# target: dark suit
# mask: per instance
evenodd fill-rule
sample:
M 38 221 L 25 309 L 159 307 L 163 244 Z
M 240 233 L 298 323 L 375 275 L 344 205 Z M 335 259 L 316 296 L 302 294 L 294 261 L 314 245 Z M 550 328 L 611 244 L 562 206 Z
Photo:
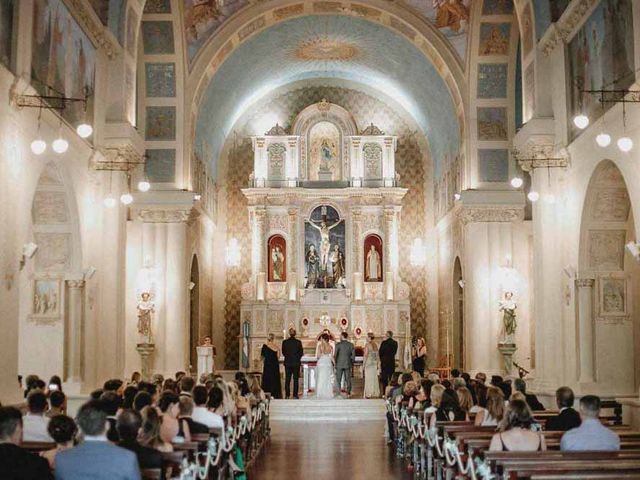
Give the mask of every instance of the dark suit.
M 56 455 L 55 468 L 55 480 L 140 480 L 141 476 L 137 458 L 133 452 L 114 445 L 106 441 L 86 441 L 76 447 L 61 452 Z
M 527 404 L 528 404 L 532 411 L 538 411 L 545 410 L 545 408 L 543 404 L 538 400 L 536 395 L 527 393 L 526 392 L 525 396 Z
M 136 454 L 139 465 L 141 469 L 153 469 L 162 468 L 162 453 L 158 450 L 140 445 L 137 441 L 121 441 L 118 445 Z
M 581 424 L 581 419 L 579 413 L 572 408 L 566 408 L 556 416 L 548 419 L 546 423 L 545 430 L 550 431 L 567 431 L 580 426 Z
M 48 462 L 43 458 L 13 444 L 0 444 L 0 477 L 4 480 L 52 480 L 53 476 L 50 471 Z
M 395 369 L 395 358 L 398 348 L 398 343 L 392 338 L 386 338 L 381 344 L 379 350 L 379 354 L 381 366 L 381 379 L 383 386 L 383 391 L 385 390 Z
M 341 386 L 343 376 L 345 377 L 346 383 L 347 393 L 351 395 L 352 384 L 351 373 L 353 365 L 355 361 L 355 349 L 353 344 L 347 340 L 342 340 L 335 346 L 335 355 L 336 377 L 338 388 Z
M 293 337 L 291 337 L 283 341 L 282 346 L 282 353 L 284 357 L 285 375 L 285 396 L 287 399 L 290 395 L 290 385 L 291 379 L 293 376 L 293 394 L 294 398 L 298 398 L 299 378 L 301 363 L 301 359 L 304 353 L 301 341 Z

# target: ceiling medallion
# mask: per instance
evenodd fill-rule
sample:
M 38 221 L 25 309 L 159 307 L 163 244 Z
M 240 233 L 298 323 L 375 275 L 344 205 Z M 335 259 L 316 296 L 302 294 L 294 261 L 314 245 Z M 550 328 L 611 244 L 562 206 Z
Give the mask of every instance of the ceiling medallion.
M 358 55 L 359 51 L 358 47 L 351 43 L 326 37 L 322 37 L 304 41 L 293 51 L 296 58 L 307 61 L 315 61 L 319 60 L 328 61 L 347 61 L 352 59 Z

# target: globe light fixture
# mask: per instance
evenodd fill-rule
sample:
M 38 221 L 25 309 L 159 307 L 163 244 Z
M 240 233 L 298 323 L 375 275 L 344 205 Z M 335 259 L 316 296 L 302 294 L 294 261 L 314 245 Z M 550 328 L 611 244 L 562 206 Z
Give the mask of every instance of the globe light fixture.
M 576 127 L 582 130 L 583 130 L 588 127 L 588 126 L 590 122 L 589 118 L 585 115 L 583 114 L 579 114 L 574 117 L 573 122 Z
M 147 192 L 150 190 L 151 186 L 149 182 L 145 179 L 146 180 L 141 180 L 138 184 L 138 190 L 141 192 Z
M 45 141 L 41 139 L 37 139 L 32 142 L 31 143 L 30 147 L 32 152 L 36 155 L 42 155 L 46 150 L 47 145 Z
M 528 193 L 527 198 L 533 203 L 537 202 L 539 200 L 540 196 L 538 192 L 532 190 Z
M 110 192 L 108 196 L 104 198 L 103 202 L 104 206 L 108 208 L 112 208 L 116 206 L 117 202 L 114 196 L 113 196 Z
M 454 199 L 455 201 L 459 201 L 461 198 L 461 197 L 460 193 L 455 193 L 454 195 Z
M 78 135 L 82 138 L 87 138 L 92 135 L 93 131 L 93 130 L 92 126 L 86 123 L 82 123 L 77 126 L 76 131 Z
M 127 205 L 131 204 L 133 201 L 133 197 L 128 191 L 120 196 L 120 200 L 122 204 Z
M 617 144 L 617 145 L 621 152 L 627 153 L 631 151 L 633 147 L 633 142 L 630 137 L 625 136 L 618 139 Z
M 62 154 L 66 152 L 69 148 L 69 144 L 67 140 L 61 137 L 56 138 L 52 143 L 52 148 L 54 152 L 58 154 Z
M 519 177 L 515 177 L 511 179 L 511 183 L 510 181 L 512 187 L 517 189 L 523 186 L 523 179 Z
M 596 142 L 600 147 L 604 148 L 608 147 L 611 143 L 611 136 L 608 134 L 603 132 L 596 136 Z

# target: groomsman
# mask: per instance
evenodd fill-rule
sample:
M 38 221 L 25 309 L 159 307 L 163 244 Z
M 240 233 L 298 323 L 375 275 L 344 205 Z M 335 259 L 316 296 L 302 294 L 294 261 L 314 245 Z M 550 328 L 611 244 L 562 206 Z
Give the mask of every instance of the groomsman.
M 383 396 L 390 379 L 394 372 L 396 367 L 395 362 L 395 358 L 398 348 L 398 343 L 393 338 L 393 331 L 387 331 L 386 338 L 381 344 L 379 350 L 379 354 L 381 365 L 381 379 L 383 386 Z
M 282 346 L 282 353 L 284 357 L 285 375 L 285 398 L 290 398 L 290 386 L 291 380 L 293 377 L 293 398 L 299 398 L 298 394 L 299 384 L 299 377 L 301 365 L 301 359 L 304 353 L 302 344 L 300 340 L 296 339 L 296 330 L 292 328 L 289 331 L 289 338 L 283 341 Z
M 348 397 L 351 395 L 352 385 L 352 368 L 355 361 L 355 348 L 353 344 L 348 341 L 348 332 L 342 332 L 341 337 L 341 341 L 335 346 L 335 359 L 337 383 L 339 390 L 342 384 L 342 378 L 345 377 Z

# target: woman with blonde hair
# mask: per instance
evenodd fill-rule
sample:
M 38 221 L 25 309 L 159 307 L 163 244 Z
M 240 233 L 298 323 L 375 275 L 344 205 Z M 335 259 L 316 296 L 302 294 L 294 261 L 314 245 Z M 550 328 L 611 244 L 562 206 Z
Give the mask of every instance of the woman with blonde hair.
M 269 333 L 267 341 L 262 347 L 261 352 L 261 356 L 263 360 L 263 367 L 262 384 L 261 386 L 263 391 L 271 394 L 272 398 L 277 399 L 282 398 L 282 394 L 279 359 L 280 357 L 280 348 L 275 342 L 275 337 L 273 333 Z
M 139 443 L 144 446 L 163 452 L 169 452 L 173 451 L 173 446 L 169 443 L 164 441 L 161 436 L 161 417 L 156 408 L 152 406 L 146 406 L 141 410 L 142 422 L 141 431 L 139 437 Z
M 379 382 L 380 362 L 378 351 L 379 347 L 375 341 L 375 335 L 370 331 L 367 336 L 367 342 L 365 346 L 364 353 L 363 365 L 365 381 L 364 392 L 364 398 L 376 398 L 380 397 L 380 386 Z
M 517 399 L 510 402 L 501 426 L 500 433 L 496 433 L 492 438 L 489 449 L 491 451 L 542 451 L 546 450 L 546 446 L 544 436 L 539 432 L 532 431 L 532 427 L 535 423 L 532 413 L 526 402 L 522 400 Z
M 460 408 L 465 412 L 467 419 L 469 416 L 470 411 L 474 405 L 473 400 L 471 393 L 467 387 L 460 387 L 455 390 Z
M 500 389 L 493 386 L 488 386 L 487 393 L 486 408 L 484 408 L 477 413 L 474 424 L 477 426 L 498 426 L 504 417 L 505 407 L 504 394 Z

